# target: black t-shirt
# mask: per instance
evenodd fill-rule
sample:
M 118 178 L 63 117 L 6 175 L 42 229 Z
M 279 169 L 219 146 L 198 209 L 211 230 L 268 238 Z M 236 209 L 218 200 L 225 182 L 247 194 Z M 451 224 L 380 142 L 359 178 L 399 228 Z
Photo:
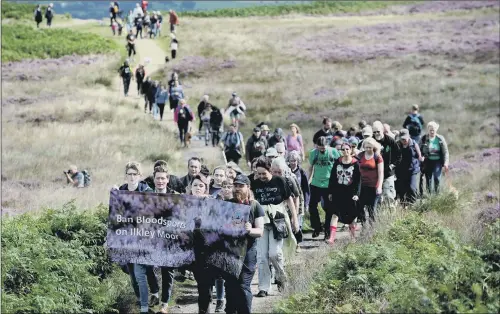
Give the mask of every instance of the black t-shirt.
M 120 68 L 120 73 L 122 77 L 126 78 L 130 78 L 132 74 L 132 72 L 129 66 L 125 66 L 125 65 Z
M 128 34 L 126 38 L 127 40 L 128 41 L 132 41 L 132 43 L 135 39 L 135 35 L 131 34 Z
M 263 217 L 265 216 L 265 212 L 261 205 L 256 201 L 254 201 L 249 204 L 245 204 L 251 206 L 250 212 L 249 214 L 249 218 L 248 222 L 252 224 L 252 226 L 254 226 L 255 220 L 256 218 Z M 247 243 L 247 250 L 251 248 L 255 245 L 255 238 L 250 236 L 248 236 Z M 234 198 L 228 201 L 235 203 L 240 203 Z
M 327 138 L 327 143 L 330 143 L 334 135 L 332 129 L 326 131 L 323 129 L 320 130 L 314 134 L 313 139 L 313 143 L 316 144 L 318 139 L 323 136 Z
M 283 177 L 277 176 L 273 176 L 271 180 L 267 182 L 263 182 L 263 181 L 259 179 L 255 180 L 251 183 L 251 188 L 254 193 L 256 200 L 262 205 L 269 205 L 271 204 L 278 205 L 282 203 L 289 198 L 292 194 L 288 185 Z

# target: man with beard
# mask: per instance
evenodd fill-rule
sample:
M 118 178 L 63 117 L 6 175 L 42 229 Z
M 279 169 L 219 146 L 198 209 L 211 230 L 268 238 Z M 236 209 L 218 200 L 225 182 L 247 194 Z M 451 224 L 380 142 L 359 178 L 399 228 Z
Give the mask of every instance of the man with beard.
M 233 183 L 234 198 L 229 201 L 232 202 L 251 206 L 248 222 L 244 225 L 247 232 L 247 247 L 242 269 L 239 278 L 230 278 L 226 279 L 226 290 L 227 298 L 226 313 L 251 314 L 252 300 L 251 283 L 254 275 L 257 262 L 257 247 L 255 239 L 262 236 L 264 227 L 264 210 L 258 202 L 254 200 L 250 191 L 250 181 L 245 175 L 239 174 L 235 179 Z
M 331 142 L 334 135 L 334 133 L 332 129 L 332 120 L 329 118 L 325 117 L 323 120 L 323 128 L 314 134 L 313 138 L 313 142 L 316 148 L 317 142 L 320 137 L 325 137 L 328 144 L 329 143 Z
M 372 127 L 374 139 L 382 146 L 380 152 L 384 162 L 384 177 L 382 189 L 382 198 L 392 202 L 396 199 L 395 178 L 395 173 L 396 167 L 400 165 L 402 158 L 401 149 L 395 140 L 384 132 L 384 127 L 381 121 L 375 121 Z
M 246 149 L 247 154 L 246 155 L 247 165 L 251 168 L 251 161 L 258 157 L 264 155 L 267 148 L 267 140 L 261 136 L 261 129 L 258 127 L 254 127 L 252 136 L 247 140 Z

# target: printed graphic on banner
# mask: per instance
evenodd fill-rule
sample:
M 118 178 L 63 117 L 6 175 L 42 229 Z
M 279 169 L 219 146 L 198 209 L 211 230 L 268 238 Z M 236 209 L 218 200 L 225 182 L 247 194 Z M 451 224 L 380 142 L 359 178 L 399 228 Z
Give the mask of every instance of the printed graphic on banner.
M 231 274 L 238 276 L 241 270 L 246 250 L 246 232 L 244 226 L 249 217 L 250 206 L 206 198 L 199 198 L 189 195 L 148 193 L 112 190 L 110 196 L 107 241 L 107 246 L 113 261 L 121 263 L 132 263 L 161 266 L 178 267 L 189 265 L 194 262 L 200 263 L 205 262 Z

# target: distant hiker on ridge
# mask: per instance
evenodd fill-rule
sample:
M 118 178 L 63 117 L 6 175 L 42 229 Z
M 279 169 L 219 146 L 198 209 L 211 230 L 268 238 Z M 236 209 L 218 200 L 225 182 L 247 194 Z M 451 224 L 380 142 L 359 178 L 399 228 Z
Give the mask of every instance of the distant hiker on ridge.
M 132 71 L 129 65 L 129 61 L 125 61 L 122 67 L 120 67 L 119 72 L 123 80 L 124 90 L 124 95 L 127 96 L 128 96 L 128 92 L 132 75 Z
M 51 23 L 54 16 L 53 5 L 53 3 L 50 3 L 45 12 L 45 17 L 47 20 L 47 26 L 50 27 L 51 27 Z
M 170 28 L 170 32 L 175 34 L 176 32 L 176 25 L 179 25 L 179 19 L 177 15 L 174 10 L 169 10 L 169 14 L 170 18 L 169 17 Z
M 40 4 L 38 4 L 34 12 L 34 17 L 37 24 L 37 28 L 39 28 L 39 24 L 42 22 L 43 18 L 43 17 Z

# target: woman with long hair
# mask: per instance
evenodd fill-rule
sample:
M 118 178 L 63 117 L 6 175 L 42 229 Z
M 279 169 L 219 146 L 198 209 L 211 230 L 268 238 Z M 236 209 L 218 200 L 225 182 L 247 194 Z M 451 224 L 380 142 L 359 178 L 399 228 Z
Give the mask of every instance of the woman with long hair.
M 384 176 L 384 162 L 380 152 L 381 146 L 374 138 L 370 137 L 363 140 L 363 147 L 364 151 L 358 155 L 361 178 L 361 188 L 359 196 L 359 218 L 361 222 L 365 223 L 365 217 L 364 206 L 367 209 L 370 223 L 375 222 L 375 217 L 376 209 L 382 193 L 382 187 Z
M 426 184 L 429 194 L 431 191 L 432 182 L 434 182 L 434 192 L 438 193 L 441 179 L 442 169 L 446 171 L 448 170 L 449 160 L 449 153 L 447 143 L 444 137 L 436 132 L 439 130 L 439 124 L 434 121 L 432 121 L 427 124 L 427 134 L 421 137 L 420 144 L 421 150 L 424 158 L 423 165 L 423 172 L 425 176 Z
M 300 133 L 300 129 L 297 124 L 293 123 L 290 126 L 290 128 L 291 134 L 288 135 L 286 139 L 286 145 L 287 153 L 289 153 L 293 151 L 297 151 L 299 152 L 302 159 L 303 159 L 305 155 L 303 139 Z
M 360 185 L 360 174 L 359 165 L 357 159 L 352 156 L 352 146 L 348 143 L 343 143 L 341 146 L 342 157 L 336 160 L 331 172 L 328 190 L 329 190 L 329 199 L 331 203 L 333 214 L 330 224 L 330 234 L 329 239 L 325 241 L 333 245 L 335 239 L 338 221 L 349 225 L 350 234 L 352 239 L 355 240 L 356 222 L 358 212 L 356 204 L 359 199 Z

